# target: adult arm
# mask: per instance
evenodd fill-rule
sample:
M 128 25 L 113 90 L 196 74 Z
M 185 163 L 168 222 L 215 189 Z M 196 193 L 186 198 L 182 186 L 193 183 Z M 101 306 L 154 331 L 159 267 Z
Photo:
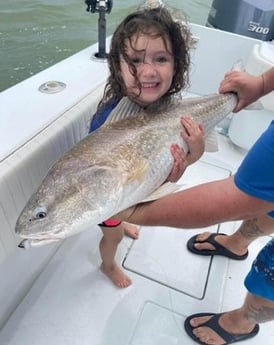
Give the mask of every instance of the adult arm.
M 184 228 L 200 228 L 228 221 L 248 219 L 268 212 L 274 209 L 274 203 L 265 201 L 251 196 L 244 193 L 239 190 L 234 183 L 233 176 L 225 179 L 202 184 L 196 186 L 167 196 L 155 201 L 148 203 L 140 204 L 118 215 L 122 219 L 136 224 L 145 225 L 157 225 Z

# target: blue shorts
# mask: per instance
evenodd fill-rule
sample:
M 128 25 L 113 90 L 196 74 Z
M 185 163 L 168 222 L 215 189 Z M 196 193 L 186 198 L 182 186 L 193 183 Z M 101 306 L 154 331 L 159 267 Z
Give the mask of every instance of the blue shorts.
M 234 181 L 237 187 L 242 191 L 248 194 L 266 201 L 274 202 L 274 121 L 272 121 L 269 127 L 260 137 L 249 151 L 239 168 L 234 177 Z M 249 292 L 260 297 L 274 301 L 274 238 L 268 242 L 268 243 L 260 252 L 253 263 L 250 271 L 245 280 L 245 286 Z M 269 216 L 274 218 L 274 210 L 268 213 Z
M 274 173 L 273 175 L 274 167 L 274 121 L 272 121 L 267 129 L 256 142 L 249 151 L 239 167 L 234 177 L 234 181 L 237 187 L 242 191 L 247 194 L 266 201 L 274 202 Z M 273 210 L 267 214 L 274 218 L 274 210 Z
M 274 301 L 274 238 L 269 241 L 259 253 L 253 263 L 250 271 L 246 277 L 244 282 L 247 289 L 250 293 L 255 295 L 269 300 Z
M 268 213 L 269 216 L 273 218 L 274 218 L 274 211 L 272 211 Z

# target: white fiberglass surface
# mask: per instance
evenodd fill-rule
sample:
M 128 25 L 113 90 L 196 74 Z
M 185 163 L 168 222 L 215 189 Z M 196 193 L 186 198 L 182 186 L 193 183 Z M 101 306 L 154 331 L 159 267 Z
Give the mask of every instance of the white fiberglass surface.
M 129 344 L 132 345 L 150 345 L 155 344 L 159 345 L 174 344 L 184 344 L 187 340 L 187 335 L 182 331 L 183 325 L 184 316 L 175 312 L 150 302 L 147 302 L 144 307 L 132 336 L 131 340 Z
M 93 90 L 95 90 L 104 82 L 108 72 L 106 62 L 91 60 L 91 55 L 97 50 L 96 45 L 83 50 L 67 59 L 39 73 L 24 81 L 24 86 L 20 83 L 0 93 L 1 106 L 0 127 L 0 136 L 1 140 L 0 153 L 0 161 L 4 159 L 9 155 L 52 123 L 66 111 L 76 104 Z M 38 90 L 40 85 L 51 81 L 58 81 L 66 83 L 66 88 L 59 93 L 42 93 Z M 9 120 L 14 118 L 14 122 Z
M 195 343 L 185 333 L 183 326 L 185 318 L 191 314 L 201 312 L 220 312 L 240 307 L 246 292 L 243 284 L 243 280 L 253 259 L 266 240 L 257 241 L 250 248 L 250 254 L 247 260 L 238 262 L 222 257 L 214 257 L 210 259 L 200 256 L 191 255 L 192 259 L 189 263 L 190 255 L 184 245 L 187 239 L 200 230 L 184 231 L 166 228 L 141 227 L 139 240 L 135 241 L 125 237 L 119 246 L 116 258 L 117 263 L 121 266 L 127 257 L 133 256 L 134 248 L 140 244 L 144 245 L 139 260 L 141 265 L 152 257 L 151 266 L 159 262 L 164 266 L 165 277 L 174 284 L 182 280 L 189 290 L 198 286 L 196 295 L 183 292 L 173 286 L 169 287 L 153 279 L 149 279 L 140 274 L 124 268 L 127 274 L 132 280 L 132 285 L 124 290 L 116 287 L 100 272 L 100 257 L 98 248 L 101 235 L 99 228 L 94 228 L 65 240 L 15 311 L 0 332 L 0 345 L 47 345 L 51 343 L 61 345 L 140 345 L 179 344 L 190 345 Z M 205 155 L 202 162 L 193 165 L 182 180 L 183 188 L 197 182 L 198 171 L 203 170 L 203 178 L 207 178 L 207 164 L 216 167 L 209 174 L 217 174 L 221 171 L 227 171 L 228 161 L 233 171 L 238 165 L 243 156 L 226 138 L 221 137 L 219 153 Z M 261 324 L 261 331 L 254 339 L 248 340 L 248 344 L 253 345 L 262 343 L 269 345 L 273 343 L 273 323 Z M 238 226 L 234 222 L 221 225 L 220 231 L 231 233 Z M 182 241 L 175 257 L 166 242 L 174 243 Z M 198 298 L 205 286 L 204 270 L 210 269 L 203 298 Z M 150 249 L 152 240 L 159 243 L 152 253 Z M 179 233 L 186 236 L 179 241 Z M 163 272 L 157 268 L 150 272 Z M 222 174 L 211 178 L 221 178 Z M 189 265 L 187 270 L 182 264 Z M 200 276 L 195 270 L 200 272 Z

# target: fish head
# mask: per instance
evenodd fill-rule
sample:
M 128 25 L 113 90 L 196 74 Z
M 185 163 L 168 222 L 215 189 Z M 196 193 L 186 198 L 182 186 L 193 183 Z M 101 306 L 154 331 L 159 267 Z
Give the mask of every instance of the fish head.
M 21 238 L 29 240 L 34 246 L 36 242 L 44 244 L 61 240 L 100 223 L 111 216 L 116 204 L 119 202 L 119 197 L 116 186 L 113 185 L 113 177 L 110 169 L 97 167 L 92 167 L 78 172 L 77 174 L 61 172 L 60 176 L 56 176 L 56 171 L 49 173 L 43 181 L 37 190 L 31 197 L 23 209 L 16 222 L 15 231 Z M 109 186 L 113 187 L 113 194 L 109 195 Z

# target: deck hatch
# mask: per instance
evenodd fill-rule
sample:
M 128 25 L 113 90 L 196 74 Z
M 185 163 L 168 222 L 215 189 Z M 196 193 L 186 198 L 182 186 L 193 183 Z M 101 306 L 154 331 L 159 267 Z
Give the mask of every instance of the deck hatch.
M 201 229 L 190 230 L 172 229 L 164 227 L 142 227 L 138 241 L 134 241 L 123 263 L 123 267 L 128 270 L 149 279 L 197 299 L 203 299 L 206 289 L 208 277 L 210 272 L 212 257 L 201 257 L 188 252 L 186 248 L 186 243 L 189 238 L 197 233 L 201 232 Z M 179 182 L 182 184 L 182 189 L 188 188 L 193 185 L 200 183 L 224 178 L 230 175 L 230 171 L 208 163 L 203 162 L 199 162 L 190 167 Z M 220 226 L 216 225 L 203 229 L 212 232 L 218 232 Z

